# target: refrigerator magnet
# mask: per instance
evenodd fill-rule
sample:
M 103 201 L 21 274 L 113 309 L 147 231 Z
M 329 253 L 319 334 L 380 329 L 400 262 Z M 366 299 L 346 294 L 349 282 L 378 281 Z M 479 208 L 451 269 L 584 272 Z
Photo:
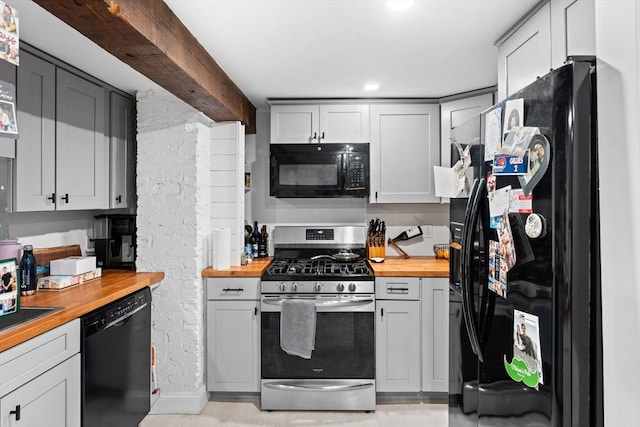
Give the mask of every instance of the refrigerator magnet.
M 528 149 L 530 166 L 527 174 L 518 177 L 521 187 L 524 191 L 525 194 L 531 194 L 532 190 L 540 181 L 548 168 L 551 155 L 551 148 L 548 139 L 543 135 L 534 135 L 530 140 Z
M 485 118 L 485 154 L 484 161 L 491 161 L 496 153 L 500 150 L 502 139 L 501 117 L 502 109 L 498 107 L 486 113 Z
M 506 261 L 500 254 L 500 243 L 496 241 L 490 240 L 489 243 L 489 263 L 488 286 L 489 290 L 504 298 L 507 296 L 507 274 Z
M 524 190 L 520 189 L 511 189 L 510 194 L 509 213 L 532 213 L 532 205 L 533 197 L 531 194 L 527 195 L 524 194 Z
M 539 330 L 539 321 L 538 316 L 514 309 L 513 320 L 513 356 L 511 362 L 507 362 L 507 355 L 503 355 L 504 366 L 506 371 L 512 380 L 523 383 L 527 386 L 538 390 L 538 384 L 544 384 L 543 377 Z
M 529 172 L 529 154 L 527 150 L 523 155 L 499 154 L 495 155 L 493 161 L 493 175 L 527 175 Z
M 504 128 L 503 133 L 510 132 L 511 129 L 522 126 L 524 122 L 524 98 L 520 98 L 506 101 L 505 110 L 505 115 Z

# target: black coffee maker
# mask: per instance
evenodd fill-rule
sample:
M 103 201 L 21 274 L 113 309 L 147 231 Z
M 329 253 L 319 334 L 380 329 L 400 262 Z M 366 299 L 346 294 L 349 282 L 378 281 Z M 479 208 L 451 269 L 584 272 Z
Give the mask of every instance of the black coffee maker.
M 128 269 L 135 270 L 136 248 L 136 230 L 135 215 L 127 214 L 108 214 L 104 215 L 99 215 L 94 217 L 94 243 L 97 266 L 108 269 Z

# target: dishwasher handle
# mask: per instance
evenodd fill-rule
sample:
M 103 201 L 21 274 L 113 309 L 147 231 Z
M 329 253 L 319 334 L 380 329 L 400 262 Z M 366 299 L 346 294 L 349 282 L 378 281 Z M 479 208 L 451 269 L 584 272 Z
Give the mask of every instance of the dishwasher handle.
M 104 330 L 112 327 L 122 323 L 135 314 L 143 309 L 147 306 L 147 303 L 144 303 L 144 304 L 116 319 L 110 322 L 100 329 Z

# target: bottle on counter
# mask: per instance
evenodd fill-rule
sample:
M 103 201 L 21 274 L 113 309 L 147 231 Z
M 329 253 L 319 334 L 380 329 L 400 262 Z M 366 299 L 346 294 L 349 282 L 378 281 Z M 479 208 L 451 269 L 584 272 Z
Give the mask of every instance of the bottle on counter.
M 258 256 L 262 258 L 268 256 L 268 234 L 266 230 L 266 225 L 263 225 L 261 229 L 260 235 L 260 239 L 258 247 L 259 254 Z
M 252 244 L 252 257 L 254 258 L 258 258 L 259 256 L 259 249 L 258 249 L 261 236 L 260 235 L 260 231 L 258 227 L 258 222 L 256 221 L 255 220 L 254 225 L 252 239 L 251 246 Z
M 33 253 L 33 245 L 25 245 L 23 249 L 23 254 L 19 265 L 20 285 L 21 295 L 26 296 L 35 294 L 37 289 L 36 259 Z

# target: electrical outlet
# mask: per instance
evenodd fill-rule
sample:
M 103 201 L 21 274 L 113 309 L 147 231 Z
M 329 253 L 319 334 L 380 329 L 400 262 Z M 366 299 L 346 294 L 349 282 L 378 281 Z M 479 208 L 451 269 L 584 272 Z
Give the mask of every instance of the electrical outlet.
M 432 225 L 424 225 L 426 226 L 422 226 L 422 227 L 424 238 L 433 238 L 433 232 Z

